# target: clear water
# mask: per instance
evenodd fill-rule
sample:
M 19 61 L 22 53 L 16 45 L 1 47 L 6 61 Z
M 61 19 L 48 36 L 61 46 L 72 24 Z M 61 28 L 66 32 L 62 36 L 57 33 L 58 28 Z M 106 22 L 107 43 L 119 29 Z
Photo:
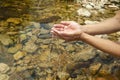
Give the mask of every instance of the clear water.
M 120 76 L 120 59 L 104 53 L 99 51 L 87 44 L 83 42 L 79 41 L 69 42 L 65 42 L 64 40 L 53 38 L 51 36 L 50 31 L 53 26 L 53 24 L 58 23 L 62 20 L 72 20 L 76 21 L 81 24 L 85 24 L 83 22 L 88 19 L 95 20 L 99 20 L 100 17 L 105 18 L 110 17 L 115 14 L 111 12 L 107 12 L 112 14 L 104 16 L 99 15 L 97 16 L 93 16 L 89 18 L 78 16 L 76 11 L 80 8 L 81 8 L 81 4 L 77 4 L 72 0 L 63 1 L 65 0 L 58 1 L 60 0 L 53 1 L 55 0 L 34 0 L 32 1 L 28 0 L 18 1 L 20 0 L 15 0 L 7 1 L 1 0 L 0 3 L 1 4 L 0 9 L 0 63 L 2 63 L 6 64 L 10 68 L 7 72 L 3 73 L 1 71 L 2 71 L 6 70 L 5 66 L 0 66 L 0 70 L 0 74 L 5 76 L 1 76 L 0 80 L 118 80 L 120 79 L 119 74 Z M 111 11 L 113 10 L 108 10 Z

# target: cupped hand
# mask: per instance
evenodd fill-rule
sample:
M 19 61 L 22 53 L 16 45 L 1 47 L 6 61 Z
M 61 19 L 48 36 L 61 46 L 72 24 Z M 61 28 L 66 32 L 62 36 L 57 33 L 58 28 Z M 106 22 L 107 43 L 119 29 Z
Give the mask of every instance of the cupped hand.
M 74 21 L 63 21 L 59 24 L 55 24 L 53 28 L 51 29 L 51 33 L 54 35 L 52 36 L 56 36 L 67 41 L 71 41 L 78 40 L 81 33 L 82 33 L 81 26 L 77 23 Z

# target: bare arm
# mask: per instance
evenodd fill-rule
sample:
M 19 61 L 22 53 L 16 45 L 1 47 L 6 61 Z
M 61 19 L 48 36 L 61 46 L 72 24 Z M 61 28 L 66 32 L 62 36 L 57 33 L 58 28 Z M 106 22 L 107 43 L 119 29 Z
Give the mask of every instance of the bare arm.
M 87 33 L 90 34 L 96 35 L 97 34 L 105 34 L 115 32 L 120 30 L 120 11 L 118 11 L 115 16 L 104 21 L 97 24 L 90 25 L 86 25 L 82 26 L 82 30 Z
M 111 54 L 115 56 L 120 57 L 120 44 L 118 44 L 109 40 L 107 40 L 95 37 L 85 33 L 82 33 L 80 37 L 80 41 L 81 40 L 97 48 L 98 49 L 99 49 L 107 53 Z
M 81 40 L 97 48 L 98 49 L 99 49 L 107 53 L 120 57 L 120 44 L 118 44 L 109 40 L 102 39 L 92 36 L 92 35 L 101 34 L 103 34 L 115 32 L 120 30 L 120 12 L 118 12 L 115 16 L 104 21 L 98 24 L 88 25 L 86 25 L 82 26 L 72 21 L 67 21 L 63 22 L 60 24 L 55 25 L 53 29 L 52 28 L 52 32 L 55 36 L 59 36 L 58 37 L 67 41 L 80 40 Z M 93 34 L 91 35 L 89 34 Z

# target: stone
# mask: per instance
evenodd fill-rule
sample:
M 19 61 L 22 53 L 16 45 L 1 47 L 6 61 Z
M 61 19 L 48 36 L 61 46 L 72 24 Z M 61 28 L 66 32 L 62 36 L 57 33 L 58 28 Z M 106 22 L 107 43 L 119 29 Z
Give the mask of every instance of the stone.
M 111 73 L 110 66 L 111 68 L 111 65 L 107 66 L 109 65 L 105 65 L 100 69 L 99 73 L 101 76 L 108 75 Z
M 105 9 L 99 9 L 98 11 L 103 14 L 105 13 Z
M 95 65 L 95 63 L 91 65 L 89 69 L 92 74 L 94 75 L 99 69 L 102 64 L 100 63 L 96 63 Z
M 40 28 L 40 23 L 32 22 L 29 23 L 34 26 L 36 28 Z
M 11 44 L 13 44 L 13 40 L 10 38 L 11 37 L 5 34 L 0 34 L 0 41 L 3 45 L 7 46 Z
M 5 34 L 10 35 L 16 35 L 20 33 L 18 32 L 8 32 Z
M 40 32 L 40 28 L 36 28 L 32 30 L 32 34 L 34 35 L 38 35 Z
M 27 32 L 27 34 L 25 35 L 32 37 L 33 36 L 32 32 Z
M 0 80 L 9 80 L 9 76 L 5 74 L 0 74 Z
M 65 72 L 57 72 L 57 75 L 60 80 L 68 80 L 69 76 L 69 74 Z
M 17 60 L 18 60 L 24 57 L 27 53 L 23 51 L 18 51 L 17 53 L 13 55 L 14 59 Z
M 47 49 L 48 47 L 48 45 L 41 45 L 40 48 L 43 49 Z
M 31 57 L 33 56 L 29 55 L 31 56 L 26 56 L 24 59 L 24 63 L 27 64 L 31 62 Z
M 115 9 L 119 9 L 119 7 L 115 5 L 110 5 L 107 7 Z
M 65 50 L 66 48 L 66 52 L 67 51 L 73 52 L 75 49 L 73 45 L 71 44 L 68 45 L 70 46 L 66 46 Z
M 8 48 L 8 51 L 6 52 L 11 53 L 15 53 L 22 48 L 22 44 L 17 44 L 13 47 Z
M 43 28 L 39 29 L 41 30 L 40 34 L 48 34 L 49 32 L 50 31 Z
M 77 10 L 77 12 L 79 16 L 90 17 L 91 15 L 90 11 L 86 10 L 88 9 L 80 8 L 82 9 Z
M 88 4 L 88 5 L 85 6 L 85 8 L 89 9 L 93 9 L 93 6 L 92 6 Z
M 45 50 L 43 54 L 41 54 L 39 58 L 41 62 L 42 61 L 47 61 L 50 57 L 50 50 Z
M 8 65 L 4 63 L 0 63 L 0 73 L 5 73 L 9 71 L 10 69 Z M 1 80 L 1 79 L 0 78 L 0 80 Z
M 49 74 L 48 75 L 46 78 L 46 80 L 54 80 L 52 76 Z
M 37 36 L 33 35 L 30 40 L 31 41 L 34 43 L 35 41 L 36 43 L 37 38 L 38 40 Z
M 21 42 L 26 40 L 27 39 L 27 35 L 25 34 L 21 34 L 20 36 L 20 40 Z
M 23 48 L 23 50 L 25 50 L 27 52 L 31 53 L 35 52 L 38 48 L 36 44 L 31 41 L 30 41 L 28 42 L 27 42 Z
M 89 48 L 91 49 L 86 49 L 79 52 L 75 55 L 73 57 L 75 61 L 86 61 L 95 57 L 96 53 L 94 50 L 95 49 L 93 49 Z
M 27 69 L 27 67 L 25 67 L 17 66 L 16 69 L 17 72 L 23 71 Z
M 18 18 L 8 18 L 7 21 L 9 23 L 20 24 L 22 21 L 22 19 Z

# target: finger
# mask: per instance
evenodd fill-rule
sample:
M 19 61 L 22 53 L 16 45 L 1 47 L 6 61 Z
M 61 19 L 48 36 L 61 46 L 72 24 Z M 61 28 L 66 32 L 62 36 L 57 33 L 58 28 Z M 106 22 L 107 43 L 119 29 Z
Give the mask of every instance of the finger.
M 54 30 L 53 29 L 59 30 L 63 30 L 65 26 L 61 24 L 55 24 L 53 28 L 50 29 Z
M 52 29 L 52 33 L 57 34 L 58 36 L 59 31 L 55 29 Z
M 53 33 L 53 38 L 60 38 L 66 41 L 67 42 L 73 41 L 73 38 L 66 36 L 65 36 L 61 34 L 60 34 L 55 30 Z
M 61 24 L 68 26 L 72 21 L 61 21 Z
M 54 26 L 53 24 L 54 28 L 63 28 L 65 26 L 62 24 L 54 24 Z
M 52 27 L 51 32 L 56 30 L 59 31 L 64 31 L 64 28 L 53 28 Z
M 62 35 L 61 35 L 59 31 L 55 30 L 54 31 L 53 33 L 59 38 L 64 39 L 66 38 Z
M 64 39 L 65 40 L 73 39 L 70 37 L 73 35 L 71 33 L 62 31 L 59 31 L 55 29 L 53 29 L 53 33 L 60 38 Z
M 71 34 L 67 32 L 66 32 L 63 30 L 60 31 L 60 30 L 53 29 L 51 32 L 60 36 L 69 37 Z
M 53 38 L 58 38 L 58 37 L 54 31 L 51 31 L 52 37 Z
M 59 31 L 63 31 L 65 29 L 63 28 L 54 28 Z M 54 30 L 54 29 L 53 28 L 53 30 Z

